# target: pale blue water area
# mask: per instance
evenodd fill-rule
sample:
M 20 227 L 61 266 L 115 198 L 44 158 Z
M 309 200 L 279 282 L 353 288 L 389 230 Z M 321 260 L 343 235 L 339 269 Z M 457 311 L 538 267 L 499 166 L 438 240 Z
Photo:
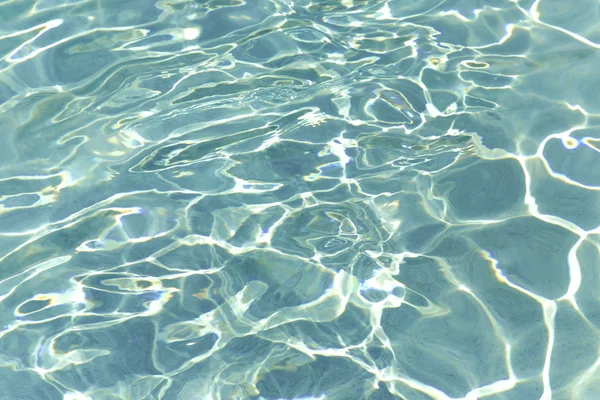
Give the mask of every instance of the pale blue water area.
M 281 400 L 286 399 L 403 400 L 600 400 L 600 2 L 593 0 L 148 0 L 0 0 L 0 385 L 0 400 Z

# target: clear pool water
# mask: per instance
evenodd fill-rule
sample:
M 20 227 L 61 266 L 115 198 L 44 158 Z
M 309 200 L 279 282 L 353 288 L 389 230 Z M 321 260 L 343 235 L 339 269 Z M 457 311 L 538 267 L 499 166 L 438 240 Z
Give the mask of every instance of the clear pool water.
M 600 5 L 598 1 L 518 0 L 0 0 L 0 399 L 63 400 L 239 399 L 428 400 L 575 400 L 600 399 Z

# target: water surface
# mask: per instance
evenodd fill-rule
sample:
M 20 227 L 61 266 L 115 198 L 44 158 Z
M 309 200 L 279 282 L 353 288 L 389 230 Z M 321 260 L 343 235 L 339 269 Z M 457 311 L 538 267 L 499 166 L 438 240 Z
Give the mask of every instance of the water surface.
M 600 398 L 599 346 L 600 224 L 600 73 L 600 4 L 592 0 L 571 3 L 552 0 L 323 0 L 1 1 L 0 9 L 0 399 L 47 400 L 253 399 L 564 400 Z

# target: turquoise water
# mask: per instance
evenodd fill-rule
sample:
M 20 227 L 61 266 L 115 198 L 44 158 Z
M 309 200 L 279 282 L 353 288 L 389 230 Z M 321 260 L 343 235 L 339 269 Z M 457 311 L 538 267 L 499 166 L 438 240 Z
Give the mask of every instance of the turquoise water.
M 0 0 L 0 399 L 64 400 L 237 399 L 574 400 L 600 399 L 600 7 L 598 1 L 516 0 L 270 0 L 154 1 Z

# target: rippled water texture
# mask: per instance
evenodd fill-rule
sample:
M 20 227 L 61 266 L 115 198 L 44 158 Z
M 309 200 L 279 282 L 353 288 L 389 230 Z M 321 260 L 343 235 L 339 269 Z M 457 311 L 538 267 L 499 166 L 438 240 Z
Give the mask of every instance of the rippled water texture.
M 66 400 L 235 399 L 575 400 L 600 399 L 600 5 L 599 1 L 519 0 L 122 0 L 0 0 L 0 399 Z

